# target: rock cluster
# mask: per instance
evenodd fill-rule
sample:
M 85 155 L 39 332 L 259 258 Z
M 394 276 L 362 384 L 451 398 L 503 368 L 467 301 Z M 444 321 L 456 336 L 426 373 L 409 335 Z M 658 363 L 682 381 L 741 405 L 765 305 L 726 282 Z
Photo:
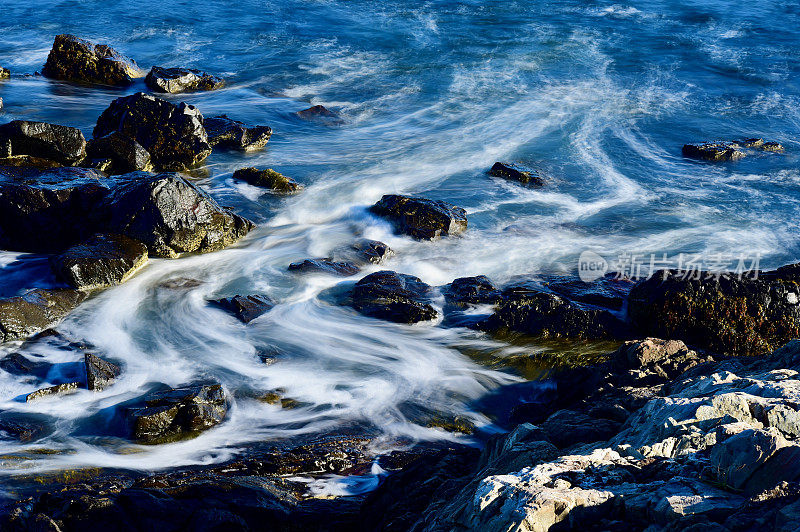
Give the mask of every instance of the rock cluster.
M 768 152 L 784 152 L 784 147 L 780 144 L 773 141 L 765 141 L 760 138 L 750 138 L 742 141 L 729 141 L 709 142 L 697 144 L 687 144 L 683 146 L 682 153 L 685 157 L 705 160 L 714 162 L 727 161 L 735 161 L 744 158 L 747 154 L 745 149 L 758 150 Z

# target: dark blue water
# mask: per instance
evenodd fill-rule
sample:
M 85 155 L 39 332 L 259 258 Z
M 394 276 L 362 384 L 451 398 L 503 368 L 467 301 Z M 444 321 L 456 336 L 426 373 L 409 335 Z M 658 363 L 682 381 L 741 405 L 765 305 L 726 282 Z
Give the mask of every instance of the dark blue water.
M 760 256 L 761 266 L 776 266 L 800 259 L 798 141 L 800 130 L 800 6 L 793 1 L 733 5 L 722 1 L 556 2 L 301 2 L 38 1 L 0 0 L 0 62 L 16 75 L 0 87 L 5 106 L 0 121 L 23 118 L 75 125 L 89 135 L 98 115 L 114 97 L 144 89 L 140 83 L 125 91 L 83 87 L 22 75 L 40 70 L 56 33 L 69 33 L 111 44 L 147 69 L 152 65 L 197 67 L 222 75 L 230 82 L 223 91 L 169 97 L 196 105 L 205 115 L 224 114 L 276 130 L 266 150 L 246 155 L 213 154 L 196 180 L 218 199 L 257 220 L 261 227 L 234 249 L 176 261 L 154 261 L 135 279 L 88 301 L 62 327 L 72 335 L 93 342 L 126 367 L 122 381 L 100 394 L 83 393 L 54 403 L 23 405 L 10 400 L 35 385 L 0 375 L 0 408 L 47 413 L 60 421 L 57 433 L 42 445 L 69 451 L 40 461 L 43 468 L 92 463 L 144 468 L 220 459 L 254 441 L 288 438 L 365 421 L 379 428 L 386 449 L 405 439 L 452 437 L 415 423 L 401 406 L 410 402 L 472 417 L 479 425 L 490 421 L 468 405 L 513 376 L 473 364 L 456 347 L 514 352 L 520 350 L 460 329 L 400 326 L 365 319 L 323 297 L 340 279 L 290 276 L 284 269 L 291 260 L 322 255 L 358 234 L 386 241 L 398 252 L 389 266 L 437 285 L 465 275 L 487 274 L 500 284 L 514 276 L 574 271 L 578 255 L 588 248 L 610 259 L 621 253 L 694 253 Z M 290 411 L 237 398 L 230 421 L 193 441 L 147 449 L 81 433 L 90 416 L 134 396 L 148 383 L 178 384 L 200 378 L 219 379 L 229 390 L 282 388 L 309 406 Z M 400 192 L 447 200 L 468 209 L 470 228 L 465 237 L 430 243 L 399 237 L 363 210 L 383 194 Z M 753 153 L 739 162 L 713 165 L 682 158 L 680 148 L 686 142 L 756 136 L 784 144 L 786 154 Z M 205 298 L 241 292 L 268 292 L 281 302 L 273 312 L 246 328 L 204 304 Z M 271 166 L 308 187 L 296 198 L 278 199 L 231 180 L 232 170 L 245 165 Z M 527 190 L 484 174 L 495 160 L 515 161 L 542 168 L 550 178 L 547 187 Z M 9 285 L 45 283 L 46 268 L 29 257 L 5 254 Z M 319 103 L 340 113 L 344 122 L 335 126 L 300 120 L 294 112 Z M 266 344 L 278 346 L 286 356 L 273 366 L 262 366 L 254 353 Z M 164 280 L 187 277 L 203 283 L 184 292 L 163 288 Z M 44 352 L 53 361 L 70 362 L 76 353 Z

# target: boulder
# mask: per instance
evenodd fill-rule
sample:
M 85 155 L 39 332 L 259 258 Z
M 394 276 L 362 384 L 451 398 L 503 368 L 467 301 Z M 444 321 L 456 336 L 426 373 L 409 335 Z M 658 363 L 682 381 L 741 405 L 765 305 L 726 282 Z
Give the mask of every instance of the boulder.
M 288 266 L 288 270 L 299 273 L 323 273 L 345 277 L 353 275 L 359 272 L 360 268 L 352 263 L 344 262 L 338 262 L 328 258 L 320 258 L 316 259 L 306 259 L 302 261 L 292 263 Z
M 196 69 L 176 68 L 168 68 L 153 66 L 145 78 L 145 82 L 150 89 L 156 92 L 175 94 L 184 92 L 197 91 L 207 91 L 216 90 L 224 86 L 224 81 L 218 77 Z
M 8 68 L 0 67 L 0 80 L 6 79 L 10 78 L 10 71 Z
M 745 157 L 745 153 L 740 148 L 739 144 L 732 142 L 715 142 L 711 143 L 689 144 L 683 145 L 682 152 L 684 157 L 707 160 L 715 162 L 724 161 L 734 161 Z
M 348 262 L 359 266 L 363 266 L 369 264 L 382 264 L 394 255 L 394 251 L 386 244 L 379 241 L 362 238 L 350 244 L 339 247 L 333 250 L 332 255 L 333 260 L 341 262 Z
M 134 78 L 141 77 L 142 73 L 133 61 L 121 55 L 108 45 L 97 45 L 73 35 L 62 34 L 55 37 L 54 43 L 42 71 L 44 76 L 56 79 L 88 83 L 122 86 L 130 85 Z
M 32 159 L 50 161 L 57 165 L 72 166 L 81 162 L 86 155 L 86 141 L 81 131 L 76 128 L 40 122 L 16 120 L 0 126 L 0 164 L 6 164 L 6 160 L 10 160 L 22 158 L 28 161 Z M 47 166 L 43 165 L 30 164 L 34 166 Z
M 592 282 L 585 282 L 574 276 L 550 275 L 544 277 L 541 286 L 546 289 L 573 301 L 585 304 L 617 311 L 622 309 L 630 291 L 635 283 L 629 279 L 620 277 L 613 273 L 610 273 Z
M 114 235 L 98 234 L 81 244 L 71 247 L 61 254 L 51 258 L 52 268 L 57 275 L 73 287 L 84 290 L 102 288 L 116 285 L 125 281 L 147 262 L 147 247 L 142 243 L 124 236 Z
M 438 316 L 437 311 L 427 302 L 432 288 L 416 277 L 391 271 L 381 271 L 369 275 L 357 282 L 352 291 L 352 306 L 363 315 L 400 323 L 413 323 L 432 320 Z
M 128 408 L 127 414 L 131 427 L 133 437 L 140 442 L 155 444 L 193 436 L 222 422 L 227 410 L 225 395 L 220 384 L 210 384 L 206 385 L 195 385 L 151 393 L 145 399 L 145 406 Z
M 618 350 L 611 354 L 609 363 L 617 382 L 628 381 L 640 386 L 665 382 L 702 363 L 713 361 L 710 356 L 700 354 L 688 348 L 682 341 L 676 340 L 667 341 L 656 338 L 649 338 L 642 340 L 625 342 Z
M 209 301 L 213 304 L 231 313 L 244 323 L 248 323 L 258 317 L 269 311 L 273 307 L 275 303 L 269 296 L 261 294 L 255 295 L 237 295 L 230 298 L 225 298 Z
M 70 382 L 41 389 L 26 395 L 26 402 L 30 402 L 45 398 L 71 394 L 77 391 L 80 385 L 78 382 Z
M 118 98 L 101 114 L 93 131 L 93 138 L 103 137 L 113 132 L 118 132 L 127 137 L 134 140 L 149 152 L 153 167 L 157 170 L 182 170 L 196 166 L 209 156 L 212 150 L 203 123 L 203 116 L 195 107 L 182 103 L 177 106 L 164 100 L 141 92 L 128 96 Z
M 118 131 L 113 131 L 107 135 L 90 140 L 87 145 L 86 150 L 91 165 L 107 173 L 114 174 L 122 174 L 135 171 L 149 171 L 153 169 L 150 153 L 135 140 Z
M 417 239 L 430 240 L 446 235 L 454 235 L 464 232 L 467 228 L 466 210 L 442 201 L 425 199 L 398 195 L 384 195 L 380 200 L 368 210 L 374 214 L 390 221 L 398 232 L 407 234 Z
M 481 275 L 482 276 L 458 278 L 443 288 L 443 292 L 448 303 L 457 306 L 464 306 L 482 304 L 491 304 L 498 303 L 502 298 L 501 292 L 491 281 L 488 277 Z
M 36 289 L 19 296 L 0 299 L 0 341 L 4 342 L 12 340 L 22 339 L 44 330 L 58 323 L 81 302 L 85 299 L 86 294 L 80 291 L 68 289 Z
M 229 118 L 225 115 L 205 118 L 204 123 L 210 146 L 245 151 L 251 151 L 263 148 L 268 143 L 273 130 L 267 126 L 249 126 L 242 122 Z
M 303 187 L 292 179 L 285 176 L 271 169 L 258 169 L 251 167 L 236 170 L 233 175 L 233 180 L 240 180 L 261 188 L 267 188 L 279 193 L 290 194 L 298 192 Z
M 28 376 L 33 375 L 42 378 L 44 378 L 52 367 L 52 364 L 42 360 L 31 359 L 20 353 L 12 353 L 0 359 L 0 368 L 9 373 L 16 375 L 21 375 Z
M 85 353 L 84 358 L 84 362 L 86 371 L 87 389 L 94 391 L 101 391 L 112 384 L 121 373 L 120 367 L 101 358 L 89 353 Z
M 338 115 L 321 105 L 315 105 L 311 107 L 297 112 L 296 114 L 300 117 L 306 119 L 312 119 L 327 118 L 329 119 L 338 118 Z
M 729 437 L 712 448 L 710 455 L 711 466 L 719 482 L 734 489 L 746 488 L 751 476 L 780 450 L 791 444 L 776 430 L 747 429 Z M 772 479 L 772 486 L 783 480 L 794 480 L 794 478 L 786 479 L 777 477 Z M 759 488 L 764 489 L 764 485 Z
M 489 175 L 509 180 L 518 182 L 522 184 L 536 186 L 543 186 L 545 183 L 543 176 L 535 170 L 525 169 L 518 165 L 499 162 L 495 162 L 489 171 Z

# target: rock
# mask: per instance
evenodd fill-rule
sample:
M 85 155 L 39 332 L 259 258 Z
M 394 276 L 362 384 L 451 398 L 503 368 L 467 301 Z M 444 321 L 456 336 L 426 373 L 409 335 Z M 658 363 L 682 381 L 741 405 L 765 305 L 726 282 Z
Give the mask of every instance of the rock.
M 694 367 L 703 363 L 713 361 L 711 357 L 699 354 L 686 346 L 682 341 L 676 340 L 665 341 L 657 338 L 648 338 L 641 341 L 628 341 L 610 356 L 610 364 L 619 383 L 625 378 L 627 384 L 634 382 L 638 386 L 642 386 L 665 382 L 676 377 Z
M 745 488 L 752 475 L 781 449 L 790 445 L 776 429 L 769 430 L 747 429 L 724 440 L 713 447 L 710 454 L 711 466 L 718 480 L 725 485 L 735 489 Z M 772 486 L 785 479 L 781 478 L 772 478 Z M 758 486 L 755 492 L 763 490 L 766 486 Z
M 263 148 L 268 143 L 273 130 L 267 126 L 248 126 L 242 122 L 228 118 L 225 114 L 220 116 L 205 118 L 204 123 L 210 145 L 214 148 L 218 147 L 246 151 L 251 151 Z
M 177 438 L 195 435 L 222 422 L 227 410 L 225 395 L 219 383 L 211 385 L 195 385 L 149 394 L 145 399 L 146 407 L 128 408 L 128 415 L 132 428 L 132 433 L 134 438 L 145 443 L 162 443 Z
M 113 131 L 107 135 L 90 140 L 87 145 L 87 156 L 92 159 L 93 165 L 104 172 L 120 174 L 136 171 L 149 171 L 153 169 L 149 152 L 135 140 L 118 131 Z
M 464 232 L 467 228 L 466 210 L 445 202 L 397 195 L 384 195 L 380 200 L 368 210 L 374 214 L 387 219 L 392 223 L 397 231 L 421 240 L 431 240 L 446 235 L 454 235 Z
M 351 244 L 342 246 L 333 250 L 332 255 L 333 260 L 341 262 L 349 262 L 358 266 L 363 266 L 369 264 L 382 264 L 394 255 L 394 251 L 386 244 L 379 241 L 362 238 L 356 241 Z
M 784 147 L 780 144 L 771 140 L 770 142 L 766 142 L 761 145 L 760 148 L 762 151 L 775 152 L 784 152 Z
M 0 340 L 4 342 L 25 338 L 55 325 L 87 297 L 84 292 L 68 289 L 35 289 L 21 296 L 0 299 Z
M 463 306 L 481 304 L 493 304 L 499 302 L 502 297 L 501 291 L 495 287 L 491 281 L 485 276 L 481 275 L 476 277 L 466 277 L 456 279 L 444 287 L 443 292 L 447 301 L 451 304 L 458 306 Z
M 0 80 L 5 79 L 9 79 L 10 77 L 10 71 L 8 68 L 0 67 Z
M 14 439 L 18 441 L 26 443 L 35 441 L 44 437 L 52 433 L 52 429 L 47 422 L 47 418 L 43 415 L 9 412 L 5 412 L 0 415 L 0 439 Z
M 52 368 L 52 364 L 42 360 L 32 360 L 20 353 L 12 353 L 0 359 L 0 368 L 14 375 L 34 375 L 41 378 L 45 377 L 50 369 Z
M 71 166 L 78 164 L 86 155 L 86 142 L 82 133 L 79 129 L 70 127 L 39 122 L 16 120 L 0 126 L 0 164 L 6 164 L 5 160 L 23 157 L 52 161 L 58 165 Z
M 495 162 L 489 171 L 489 175 L 502 178 L 509 180 L 516 181 L 523 184 L 535 186 L 542 186 L 546 183 L 543 177 L 538 171 L 527 170 L 520 167 L 518 165 L 499 162 Z
M 295 193 L 302 189 L 302 186 L 292 179 L 285 176 L 271 169 L 258 169 L 251 167 L 236 170 L 233 175 L 233 179 L 244 181 L 254 186 L 265 188 L 281 193 L 290 194 Z
M 307 109 L 299 111 L 296 113 L 299 117 L 310 120 L 313 119 L 331 119 L 338 118 L 338 115 L 321 105 L 315 105 Z
M 716 142 L 712 143 L 692 144 L 685 144 L 682 149 L 682 153 L 684 157 L 707 160 L 716 162 L 721 161 L 734 161 L 744 157 L 745 153 L 740 150 L 740 146 L 736 143 L 730 142 Z
M 635 283 L 629 279 L 619 278 L 614 274 L 610 273 L 592 282 L 585 282 L 573 276 L 546 276 L 541 284 L 544 288 L 570 300 L 607 309 L 618 310 L 622 309 L 630 291 Z
M 147 247 L 142 243 L 124 236 L 99 234 L 80 244 L 69 248 L 62 254 L 51 258 L 51 264 L 55 273 L 73 287 L 85 290 L 103 288 L 121 284 L 147 263 Z
M 247 323 L 262 315 L 271 309 L 274 305 L 272 299 L 265 295 L 249 295 L 245 296 L 237 295 L 230 298 L 226 298 L 209 301 L 213 304 L 233 314 L 242 322 Z
M 103 137 L 113 132 L 117 132 L 139 143 L 149 153 L 153 167 L 157 170 L 182 170 L 196 166 L 209 156 L 212 150 L 203 123 L 203 116 L 195 107 L 182 103 L 178 106 L 159 98 L 139 92 L 129 96 L 118 98 L 101 114 L 93 131 L 93 138 Z
M 224 86 L 224 81 L 220 78 L 199 70 L 194 69 L 176 68 L 166 68 L 153 66 L 145 78 L 145 82 L 149 88 L 157 92 L 174 94 L 192 91 L 207 91 L 216 90 Z
M 381 271 L 369 275 L 357 282 L 352 291 L 352 304 L 355 309 L 364 315 L 399 323 L 413 323 L 432 320 L 438 316 L 437 311 L 426 301 L 432 288 L 416 277 L 391 271 Z
M 84 359 L 87 381 L 87 389 L 94 391 L 101 391 L 112 384 L 121 373 L 120 367 L 89 353 L 85 353 Z
M 38 390 L 27 395 L 26 398 L 26 402 L 30 402 L 41 399 L 46 397 L 50 397 L 71 394 L 76 392 L 79 387 L 80 383 L 76 382 L 71 382 L 50 387 Z
M 142 73 L 133 61 L 121 55 L 114 49 L 106 45 L 97 45 L 72 35 L 61 34 L 55 37 L 55 41 L 42 71 L 42 75 L 56 79 L 89 83 L 123 86 L 130 85 L 134 78 L 141 77 Z
M 589 443 L 606 441 L 618 433 L 622 423 L 614 420 L 592 417 L 583 413 L 569 410 L 561 410 L 556 412 L 540 425 L 548 440 L 560 448 L 569 447 L 577 443 Z
M 346 262 L 338 262 L 328 258 L 320 258 L 316 259 L 306 259 L 302 261 L 292 263 L 288 266 L 288 270 L 299 273 L 323 273 L 345 277 L 354 275 L 360 271 L 359 267 L 353 264 Z

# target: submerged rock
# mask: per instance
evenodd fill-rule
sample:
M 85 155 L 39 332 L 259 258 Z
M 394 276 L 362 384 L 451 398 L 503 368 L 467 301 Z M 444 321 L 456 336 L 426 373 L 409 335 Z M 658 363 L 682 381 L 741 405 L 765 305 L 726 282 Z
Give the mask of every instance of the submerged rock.
M 498 303 L 502 298 L 502 293 L 486 276 L 482 276 L 460 278 L 456 279 L 442 289 L 448 303 L 458 306 L 474 305 L 479 304 L 491 304 Z
M 157 92 L 174 94 L 192 91 L 207 91 L 216 90 L 224 86 L 224 81 L 218 77 L 196 69 L 176 68 L 168 68 L 153 66 L 145 78 L 145 82 L 149 88 Z
M 716 162 L 721 161 L 734 161 L 745 157 L 745 153 L 740 150 L 740 146 L 736 143 L 730 142 L 716 142 L 712 143 L 692 144 L 685 144 L 682 149 L 682 153 L 684 157 L 707 160 Z
M 95 289 L 116 285 L 125 281 L 147 262 L 147 247 L 140 242 L 123 236 L 98 234 L 81 244 L 72 247 L 51 259 L 53 269 L 59 277 L 75 288 L 84 289 Z
M 121 373 L 120 367 L 89 353 L 85 353 L 84 360 L 86 372 L 87 388 L 93 391 L 101 391 L 112 384 Z
M 432 288 L 416 277 L 391 271 L 381 271 L 369 275 L 357 282 L 352 291 L 352 306 L 363 315 L 400 323 L 413 323 L 436 319 L 438 315 L 437 311 L 427 302 Z
M 0 359 L 0 368 L 14 375 L 34 375 L 41 378 L 45 377 L 53 365 L 43 360 L 31 359 L 20 353 L 12 353 Z
M 26 396 L 26 402 L 32 402 L 46 397 L 50 397 L 70 394 L 75 393 L 78 389 L 81 383 L 74 382 L 57 385 L 35 391 Z
M 113 131 L 107 135 L 90 140 L 87 145 L 87 155 L 92 161 L 93 166 L 107 173 L 114 174 L 122 174 L 135 171 L 149 171 L 153 169 L 150 153 L 137 141 L 118 131 Z
M 467 228 L 466 210 L 442 201 L 424 199 L 398 195 L 384 195 L 381 200 L 371 207 L 369 211 L 390 221 L 398 232 L 406 234 L 418 239 L 429 240 L 435 239 L 445 235 L 454 235 L 464 232 Z
M 541 174 L 534 170 L 524 169 L 518 165 L 499 162 L 495 162 L 491 169 L 489 170 L 489 174 L 493 176 L 509 180 L 516 181 L 523 184 L 535 186 L 543 186 L 545 181 Z
M 291 194 L 299 191 L 303 187 L 292 179 L 285 176 L 271 169 L 258 169 L 251 167 L 236 170 L 233 175 L 233 179 L 244 181 L 254 186 L 270 189 L 277 192 Z
M 108 108 L 101 114 L 93 131 L 93 137 L 98 139 L 116 131 L 127 137 L 134 140 L 149 152 L 153 167 L 158 170 L 183 170 L 197 165 L 207 158 L 212 151 L 203 122 L 203 116 L 195 107 L 182 103 L 177 106 L 164 100 L 141 92 L 114 100 Z
M 204 123 L 210 145 L 216 147 L 246 151 L 261 149 L 268 143 L 273 130 L 267 126 L 248 126 L 242 122 L 228 118 L 224 115 L 213 117 L 205 118 Z
M 108 45 L 97 45 L 73 35 L 62 34 L 55 37 L 54 43 L 42 71 L 43 75 L 56 79 L 89 83 L 123 86 L 131 84 L 134 78 L 141 77 L 142 73 L 133 61 L 123 56 Z
M 9 412 L 5 412 L 0 415 L 0 439 L 5 439 L 12 438 L 23 443 L 32 442 L 42 438 L 53 432 L 45 416 L 33 414 Z
M 0 126 L 0 164 L 7 164 L 9 159 L 24 157 L 30 163 L 38 159 L 45 160 L 44 164 L 29 164 L 35 166 L 48 166 L 47 162 L 51 161 L 57 165 L 72 166 L 82 161 L 86 155 L 86 141 L 81 131 L 76 128 L 40 122 L 16 120 Z M 28 165 L 23 160 L 22 165 Z
M 59 322 L 82 301 L 86 298 L 86 294 L 80 291 L 68 289 L 35 289 L 21 296 L 0 299 L 0 341 L 4 342 L 18 339 L 22 339 L 53 326 Z
M 269 296 L 261 294 L 256 295 L 237 295 L 230 298 L 226 298 L 209 301 L 213 304 L 231 313 L 244 323 L 248 323 L 272 309 L 275 303 Z
M 386 244 L 379 241 L 362 238 L 356 241 L 351 244 L 342 246 L 333 250 L 332 255 L 333 260 L 343 262 L 348 262 L 360 266 L 368 264 L 382 264 L 394 255 L 394 251 Z
M 306 259 L 302 261 L 292 263 L 288 266 L 288 270 L 299 273 L 324 273 L 341 276 L 350 276 L 359 272 L 360 268 L 352 263 L 335 261 L 329 258 L 318 258 L 316 259 Z
M 338 116 L 333 112 L 321 105 L 315 105 L 307 109 L 299 111 L 296 114 L 301 117 L 307 119 L 320 118 L 318 117 L 327 118 L 335 118 Z

